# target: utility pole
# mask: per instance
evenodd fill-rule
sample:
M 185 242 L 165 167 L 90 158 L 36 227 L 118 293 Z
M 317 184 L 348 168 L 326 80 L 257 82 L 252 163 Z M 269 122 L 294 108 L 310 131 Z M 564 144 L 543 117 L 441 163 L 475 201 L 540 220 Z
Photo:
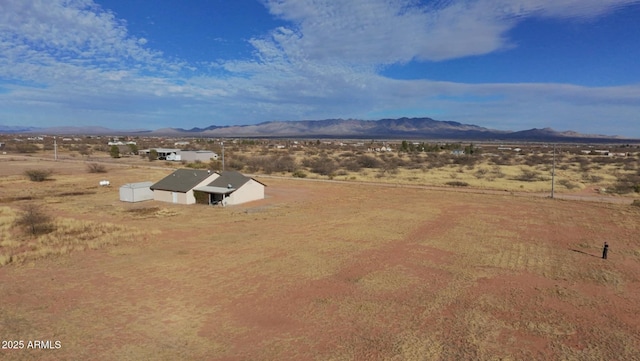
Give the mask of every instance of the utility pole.
M 553 153 L 553 158 L 552 175 L 551 194 L 551 198 L 554 198 L 554 189 L 555 177 L 556 155 L 556 146 L 554 142 Z
M 222 170 L 224 173 L 225 167 L 224 150 L 224 142 L 221 142 L 222 152 Z
M 54 160 L 57 160 L 57 141 L 55 135 L 54 138 Z

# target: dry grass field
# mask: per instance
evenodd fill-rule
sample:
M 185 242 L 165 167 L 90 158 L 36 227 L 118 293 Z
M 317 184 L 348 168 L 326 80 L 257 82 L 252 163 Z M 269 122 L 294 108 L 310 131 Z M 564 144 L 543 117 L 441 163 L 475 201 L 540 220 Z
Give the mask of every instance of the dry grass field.
M 132 204 L 118 201 L 118 186 L 129 182 L 156 181 L 170 173 L 171 169 L 108 165 L 106 174 L 87 173 L 85 163 L 3 158 L 0 167 L 0 341 L 24 340 L 24 349 L 0 349 L 2 360 L 527 360 L 640 360 L 640 207 L 624 203 L 550 199 L 517 192 L 482 193 L 389 185 L 256 177 L 267 185 L 267 199 L 236 207 L 184 206 L 150 201 Z M 14 226 L 25 205 L 36 203 L 52 217 L 56 229 L 46 234 L 33 236 Z M 22 172 L 36 168 L 55 169 L 48 181 L 31 183 Z M 31 340 L 60 341 L 60 349 L 25 349 Z M 603 241 L 611 244 L 607 261 L 600 258 Z M 100 179 L 110 179 L 111 187 L 98 187 Z

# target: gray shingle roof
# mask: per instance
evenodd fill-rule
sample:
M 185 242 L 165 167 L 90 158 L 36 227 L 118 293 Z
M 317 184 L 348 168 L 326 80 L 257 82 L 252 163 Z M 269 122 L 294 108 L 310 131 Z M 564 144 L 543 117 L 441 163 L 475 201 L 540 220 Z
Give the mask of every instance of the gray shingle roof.
M 208 177 L 212 175 L 211 171 L 203 170 L 179 169 L 151 186 L 150 189 L 155 190 L 161 190 L 186 193 Z
M 220 176 L 207 185 L 213 187 L 217 187 L 228 188 L 229 185 L 231 185 L 231 188 L 239 189 L 243 185 L 248 182 L 252 178 L 247 177 L 240 173 L 236 171 L 225 171 L 223 172 L 219 172 Z

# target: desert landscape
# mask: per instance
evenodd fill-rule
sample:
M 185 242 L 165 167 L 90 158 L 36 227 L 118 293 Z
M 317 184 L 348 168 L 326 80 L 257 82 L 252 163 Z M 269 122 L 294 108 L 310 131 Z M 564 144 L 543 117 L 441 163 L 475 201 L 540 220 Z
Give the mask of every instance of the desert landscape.
M 409 167 L 406 163 L 395 167 L 349 170 L 339 160 L 344 151 L 327 154 L 340 166 L 325 175 L 315 171 L 305 157 L 323 157 L 323 150 L 291 152 L 296 169 L 263 171 L 264 161 L 281 159 L 285 154 L 258 151 L 240 158 L 242 148 L 227 147 L 228 167 L 244 162 L 242 169 L 266 185 L 266 199 L 228 208 L 203 205 L 179 205 L 154 201 L 127 203 L 118 200 L 118 186 L 129 182 L 156 181 L 189 164 L 108 157 L 95 151 L 89 159 L 64 153 L 54 162 L 50 153 L 0 156 L 0 340 L 24 342 L 25 347 L 0 350 L 5 360 L 440 360 L 640 360 L 640 247 L 638 194 L 612 194 L 599 191 L 616 183 L 614 175 L 637 174 L 637 161 L 593 163 L 584 177 L 585 165 L 569 155 L 558 158 L 558 177 L 570 180 L 557 184 L 557 198 L 549 198 L 549 163 L 527 165 L 525 159 L 502 165 L 486 160 L 457 164 L 455 159 L 439 167 Z M 51 228 L 37 235 L 18 225 L 29 207 L 46 215 Z M 31 181 L 24 173 L 36 169 L 51 170 L 44 181 Z M 26 348 L 33 340 L 49 341 L 54 349 Z M 610 244 L 608 259 L 601 259 L 603 242 Z M 538 172 L 534 179 L 523 179 L 527 170 Z M 387 155 L 365 155 L 384 160 Z M 111 186 L 98 185 L 105 178 Z M 90 170 L 97 163 L 102 171 Z

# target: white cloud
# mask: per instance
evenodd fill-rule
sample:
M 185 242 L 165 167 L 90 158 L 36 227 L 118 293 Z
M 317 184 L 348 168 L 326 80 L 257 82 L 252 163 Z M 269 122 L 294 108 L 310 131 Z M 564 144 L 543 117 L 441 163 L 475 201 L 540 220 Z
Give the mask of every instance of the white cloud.
M 288 38 L 281 43 L 284 49 L 297 48 L 311 59 L 322 61 L 339 59 L 351 63 L 387 64 L 404 63 L 414 60 L 442 60 L 489 53 L 512 45 L 504 36 L 519 20 L 531 16 L 570 18 L 593 18 L 637 2 L 639 0 L 512 0 L 440 1 L 423 3 L 411 0 L 357 0 L 343 1 L 321 0 L 265 0 L 272 14 L 292 22 L 300 35 L 296 38 Z
M 74 70 L 81 73 L 89 69 L 101 68 L 109 70 L 116 68 L 130 68 L 133 64 L 145 69 L 166 69 L 166 62 L 161 59 L 161 54 L 142 47 L 147 39 L 128 36 L 125 22 L 117 19 L 111 12 L 103 10 L 89 0 L 32 0 L 28 1 L 14 0 L 5 0 L 0 3 L 0 44 L 3 55 L 0 59 L 0 74 L 6 78 L 24 78 L 30 76 L 33 81 L 46 81 L 51 78 L 59 79 L 62 75 L 59 68 L 72 63 L 79 67 Z M 33 70 L 39 68 L 47 71 L 23 72 L 13 68 L 16 64 Z

